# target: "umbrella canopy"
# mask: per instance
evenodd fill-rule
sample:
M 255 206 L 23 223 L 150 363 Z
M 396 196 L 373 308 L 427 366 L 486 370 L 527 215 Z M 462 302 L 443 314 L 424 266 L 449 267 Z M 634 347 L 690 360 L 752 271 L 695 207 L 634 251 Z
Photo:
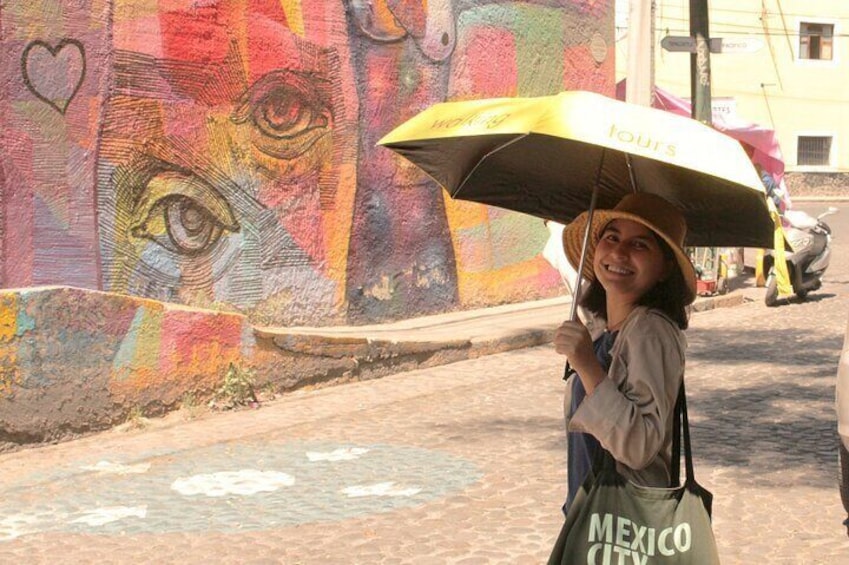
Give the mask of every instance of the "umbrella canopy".
M 753 247 L 773 248 L 773 223 L 766 203 L 764 187 L 741 145 L 735 140 L 696 121 L 659 110 L 630 104 L 591 92 L 569 91 L 551 96 L 528 98 L 503 98 L 441 103 L 428 108 L 392 131 L 378 142 L 408 159 L 446 189 L 453 198 L 497 206 L 565 224 L 592 207 L 594 194 L 598 208 L 612 208 L 627 192 L 644 191 L 660 195 L 681 210 L 688 222 L 687 246 Z

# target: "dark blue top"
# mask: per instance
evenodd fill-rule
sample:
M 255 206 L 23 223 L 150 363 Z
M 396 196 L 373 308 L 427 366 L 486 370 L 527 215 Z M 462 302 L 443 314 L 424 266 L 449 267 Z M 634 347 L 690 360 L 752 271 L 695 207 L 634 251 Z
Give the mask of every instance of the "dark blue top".
M 569 506 L 592 468 L 593 459 L 600 448 L 599 442 L 590 434 L 578 432 L 567 432 L 567 462 L 568 494 L 566 502 L 563 507 L 564 515 L 568 510 Z M 596 356 L 605 373 L 609 370 L 611 359 L 610 354 L 618 332 L 610 332 L 606 331 L 594 341 L 593 345 Z M 572 381 L 572 394 L 568 417 L 572 417 L 580 404 L 586 396 L 586 391 L 577 373 Z

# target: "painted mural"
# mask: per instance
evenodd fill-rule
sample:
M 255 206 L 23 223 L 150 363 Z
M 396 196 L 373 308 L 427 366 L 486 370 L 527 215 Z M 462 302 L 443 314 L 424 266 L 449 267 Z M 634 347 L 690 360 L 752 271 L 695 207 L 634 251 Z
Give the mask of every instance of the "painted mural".
M 543 95 L 570 88 L 613 93 L 612 0 L 131 0 L 12 0 L 0 5 L 0 285 L 7 288 L 62 284 L 246 314 L 253 323 L 263 325 L 324 325 L 373 322 L 466 308 L 552 296 L 560 292 L 560 277 L 540 255 L 549 233 L 541 221 L 508 212 L 452 201 L 427 177 L 375 142 L 393 127 L 433 103 L 447 99 Z

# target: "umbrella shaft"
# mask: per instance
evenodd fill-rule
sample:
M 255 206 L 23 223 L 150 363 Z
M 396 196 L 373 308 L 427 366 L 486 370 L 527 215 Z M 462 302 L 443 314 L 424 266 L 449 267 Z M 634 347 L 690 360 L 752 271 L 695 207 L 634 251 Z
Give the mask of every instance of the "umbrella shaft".
M 582 280 L 591 231 L 594 213 L 596 205 L 599 188 L 600 177 L 603 165 L 605 150 L 602 153 L 591 197 L 590 205 L 587 214 L 587 220 L 585 228 L 575 287 L 573 291 L 573 297 L 571 305 L 569 318 L 572 322 L 578 320 L 577 313 L 579 303 L 581 296 Z

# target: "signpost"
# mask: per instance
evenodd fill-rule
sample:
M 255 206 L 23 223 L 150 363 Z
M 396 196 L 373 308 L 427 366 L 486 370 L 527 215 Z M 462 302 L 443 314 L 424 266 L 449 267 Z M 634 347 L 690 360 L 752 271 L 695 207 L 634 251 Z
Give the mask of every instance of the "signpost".
M 711 38 L 709 42 L 710 53 L 752 53 L 761 49 L 764 45 L 761 40 L 753 38 L 737 38 L 733 39 L 717 38 Z M 661 41 L 661 47 L 666 50 L 672 52 L 683 52 L 696 53 L 696 42 L 695 38 L 688 36 L 666 36 Z
M 694 50 L 690 54 L 692 117 L 696 120 L 707 124 L 711 124 L 711 85 L 709 35 L 708 0 L 689 0 L 690 36 L 694 37 L 695 45 Z
M 711 46 L 711 51 L 718 53 L 751 53 L 756 52 L 761 49 L 764 45 L 763 41 L 755 38 L 737 38 L 733 39 L 719 39 L 720 47 L 718 51 L 713 51 L 713 45 Z M 712 38 L 711 43 L 713 44 L 713 40 Z

